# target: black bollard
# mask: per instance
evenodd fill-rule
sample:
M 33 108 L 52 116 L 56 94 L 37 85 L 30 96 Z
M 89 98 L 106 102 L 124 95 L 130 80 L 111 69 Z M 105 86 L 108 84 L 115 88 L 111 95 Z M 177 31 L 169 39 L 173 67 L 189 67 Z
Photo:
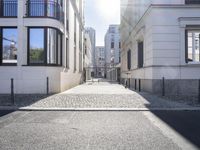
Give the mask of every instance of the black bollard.
M 165 78 L 163 76 L 162 81 L 162 96 L 165 96 Z
M 49 95 L 49 77 L 47 77 L 46 82 L 46 94 Z
M 137 90 L 137 79 L 135 79 L 135 90 Z
M 14 92 L 14 80 L 15 79 L 11 78 L 11 99 L 12 105 L 15 105 L 15 101 Z
M 141 92 L 141 79 L 139 79 L 139 92 Z
M 198 91 L 198 100 L 200 104 L 200 80 L 199 78 L 199 82 Z

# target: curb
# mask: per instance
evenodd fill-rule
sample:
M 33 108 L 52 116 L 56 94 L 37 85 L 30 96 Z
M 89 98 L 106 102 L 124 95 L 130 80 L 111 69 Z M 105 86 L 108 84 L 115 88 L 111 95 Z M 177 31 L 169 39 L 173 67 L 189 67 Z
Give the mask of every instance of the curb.
M 0 110 L 5 110 L 22 111 L 200 111 L 200 107 L 194 107 L 178 108 L 60 108 L 56 107 L 48 108 L 32 107 L 16 107 L 8 106 L 4 107 L 0 106 Z

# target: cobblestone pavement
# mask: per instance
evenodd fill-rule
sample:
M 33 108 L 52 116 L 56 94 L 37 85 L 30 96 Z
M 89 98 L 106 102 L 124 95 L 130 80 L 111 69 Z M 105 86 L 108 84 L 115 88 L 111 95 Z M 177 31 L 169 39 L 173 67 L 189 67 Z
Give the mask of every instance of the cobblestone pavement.
M 104 82 L 94 83 L 88 83 L 80 85 L 65 92 L 58 94 L 49 96 L 39 95 L 21 95 L 17 96 L 15 101 L 15 105 L 19 107 L 23 107 L 30 106 L 28 107 L 55 108 L 175 108 L 190 107 L 187 105 L 171 101 L 168 101 L 158 97 L 151 95 L 147 93 L 138 93 L 131 90 L 125 88 L 121 85 L 114 83 Z

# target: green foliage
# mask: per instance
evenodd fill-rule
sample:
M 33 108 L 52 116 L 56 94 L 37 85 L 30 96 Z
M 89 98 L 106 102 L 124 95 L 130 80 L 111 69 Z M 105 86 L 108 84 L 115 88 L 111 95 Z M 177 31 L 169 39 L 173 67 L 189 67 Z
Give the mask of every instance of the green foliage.
M 44 49 L 40 48 L 35 48 L 37 49 L 31 49 L 30 52 L 30 57 L 32 61 L 43 61 L 44 59 Z

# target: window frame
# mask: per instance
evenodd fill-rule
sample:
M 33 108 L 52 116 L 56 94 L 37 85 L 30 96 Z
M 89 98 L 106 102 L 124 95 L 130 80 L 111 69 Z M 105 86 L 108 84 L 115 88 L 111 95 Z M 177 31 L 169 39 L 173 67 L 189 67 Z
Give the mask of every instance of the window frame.
M 27 65 L 30 66 L 62 66 L 63 63 L 62 62 L 63 45 L 63 33 L 59 30 L 57 28 L 51 27 L 43 27 L 39 26 L 41 27 L 28 27 L 27 30 L 28 30 L 27 33 Z M 30 63 L 30 30 L 32 29 L 44 29 L 44 44 L 43 42 L 44 46 L 44 63 Z M 47 34 L 48 34 L 47 30 L 50 29 L 48 28 L 53 29 L 57 31 L 56 38 L 57 39 L 56 52 L 57 55 L 56 64 L 51 64 L 47 63 L 47 59 L 48 55 L 47 57 L 48 45 L 47 47 L 48 43 L 47 41 L 48 39 Z M 59 51 L 58 48 L 58 37 L 59 33 L 61 38 L 60 41 L 60 56 L 59 58 L 58 51 Z M 60 65 L 58 61 L 58 60 L 60 60 Z
M 197 28 L 191 27 L 187 27 L 185 31 L 185 63 L 190 64 L 200 64 L 200 46 L 199 49 L 199 61 L 189 61 L 188 54 L 189 54 L 188 50 L 189 52 L 188 47 L 188 32 L 191 31 L 200 31 L 200 26 L 197 26 Z M 200 45 L 200 40 L 199 42 L 199 47 Z M 193 48 L 192 49 L 193 51 Z
M 143 68 L 144 66 L 144 41 L 138 41 L 137 45 L 138 43 L 138 68 Z M 142 45 L 142 49 L 140 49 L 141 44 L 140 46 L 141 43 Z
M 0 29 L 0 66 L 17 66 L 17 63 L 19 62 L 15 63 L 3 63 L 3 58 L 2 60 L 3 52 L 3 29 L 16 29 L 17 31 L 17 37 L 18 35 L 18 30 L 17 26 L 1 26 Z M 18 47 L 17 50 L 18 52 Z M 17 59 L 18 60 L 18 56 Z M 18 37 L 17 38 L 18 40 Z
M 127 53 L 127 69 L 130 71 L 132 67 L 131 60 L 132 62 L 131 57 L 131 50 L 129 49 Z

